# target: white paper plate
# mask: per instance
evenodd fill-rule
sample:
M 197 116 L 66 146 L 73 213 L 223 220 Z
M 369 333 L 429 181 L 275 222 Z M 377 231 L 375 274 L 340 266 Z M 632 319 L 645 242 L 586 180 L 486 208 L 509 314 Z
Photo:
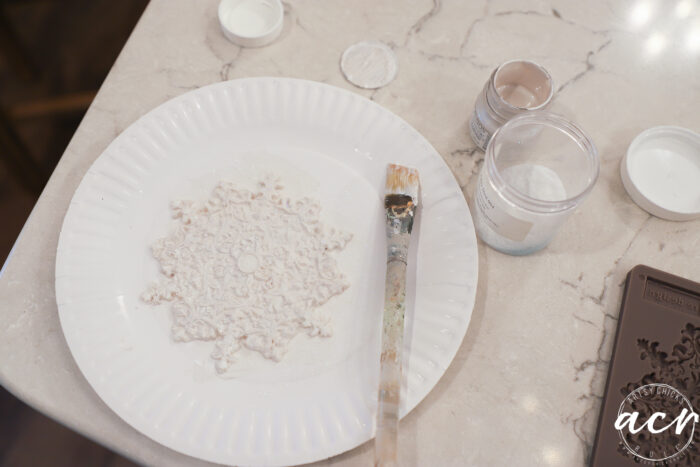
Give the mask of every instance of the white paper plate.
M 455 355 L 470 321 L 477 281 L 477 247 L 471 216 L 458 184 L 435 149 L 407 123 L 375 103 L 347 91 L 319 83 L 291 79 L 265 78 L 223 82 L 189 92 L 154 109 L 119 135 L 86 173 L 72 200 L 61 231 L 56 260 L 56 293 L 61 325 L 74 358 L 90 384 L 111 409 L 140 432 L 177 451 L 214 462 L 251 465 L 300 464 L 333 456 L 371 439 L 374 429 L 385 255 L 382 197 L 386 163 L 395 162 L 419 168 L 422 185 L 422 202 L 411 261 L 405 347 L 407 354 L 401 413 L 406 414 L 433 388 Z M 237 378 L 224 379 L 214 374 L 209 357 L 213 343 L 175 343 L 171 341 L 169 310 L 141 303 L 139 296 L 149 283 L 158 279 L 158 267 L 148 246 L 172 228 L 168 204 L 171 199 L 205 198 L 220 179 L 247 183 L 268 170 L 279 172 L 292 190 L 320 197 L 325 220 L 356 235 L 338 259 L 353 285 L 327 304 L 334 314 L 334 336 L 326 339 L 297 337 L 285 359 L 277 365 L 253 357 Z

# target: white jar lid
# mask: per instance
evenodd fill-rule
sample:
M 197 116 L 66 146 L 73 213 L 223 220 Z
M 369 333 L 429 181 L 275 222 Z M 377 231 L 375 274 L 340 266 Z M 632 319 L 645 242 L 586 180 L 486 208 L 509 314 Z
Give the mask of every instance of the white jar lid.
M 626 190 L 635 203 L 651 214 L 667 220 L 682 221 L 700 217 L 700 134 L 684 128 L 672 126 L 661 126 L 648 129 L 637 136 L 630 145 L 621 165 L 621 177 Z
M 223 33 L 231 42 L 244 47 L 259 47 L 269 44 L 277 38 L 282 30 L 284 10 L 281 0 L 222 0 L 219 5 L 218 12 L 219 21 Z

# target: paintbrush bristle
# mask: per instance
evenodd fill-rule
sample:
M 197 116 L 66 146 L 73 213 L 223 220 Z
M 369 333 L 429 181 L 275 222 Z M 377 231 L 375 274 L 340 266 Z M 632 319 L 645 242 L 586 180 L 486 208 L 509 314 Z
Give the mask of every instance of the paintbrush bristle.
M 403 194 L 411 197 L 414 204 L 418 204 L 418 194 L 420 185 L 418 171 L 415 169 L 395 164 L 389 164 L 387 168 L 386 183 L 386 194 Z

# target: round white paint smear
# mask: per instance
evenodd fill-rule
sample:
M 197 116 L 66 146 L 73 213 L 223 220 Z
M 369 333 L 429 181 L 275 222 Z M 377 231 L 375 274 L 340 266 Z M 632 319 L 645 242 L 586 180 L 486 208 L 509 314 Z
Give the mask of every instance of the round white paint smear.
M 385 86 L 395 78 L 397 71 L 397 58 L 393 51 L 384 43 L 377 41 L 365 41 L 354 44 L 345 50 L 341 58 L 341 70 L 348 81 L 358 87 L 368 89 L 375 89 Z

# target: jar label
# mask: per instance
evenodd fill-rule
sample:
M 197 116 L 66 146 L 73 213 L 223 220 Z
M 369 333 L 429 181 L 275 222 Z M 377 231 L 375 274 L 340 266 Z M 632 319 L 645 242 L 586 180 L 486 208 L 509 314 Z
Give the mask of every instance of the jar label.
M 479 119 L 475 108 L 470 121 L 470 130 L 471 136 L 474 141 L 480 149 L 485 150 L 485 149 L 491 136 L 488 131 L 483 125 Z
M 496 233 L 511 240 L 519 242 L 524 240 L 532 228 L 534 223 L 514 217 L 505 210 L 506 206 L 498 206 L 504 203 L 498 196 L 488 182 L 483 181 L 484 177 L 480 177 L 479 182 L 476 187 L 475 200 L 476 207 L 480 212 L 486 224 Z M 486 170 L 485 166 L 482 170 Z

